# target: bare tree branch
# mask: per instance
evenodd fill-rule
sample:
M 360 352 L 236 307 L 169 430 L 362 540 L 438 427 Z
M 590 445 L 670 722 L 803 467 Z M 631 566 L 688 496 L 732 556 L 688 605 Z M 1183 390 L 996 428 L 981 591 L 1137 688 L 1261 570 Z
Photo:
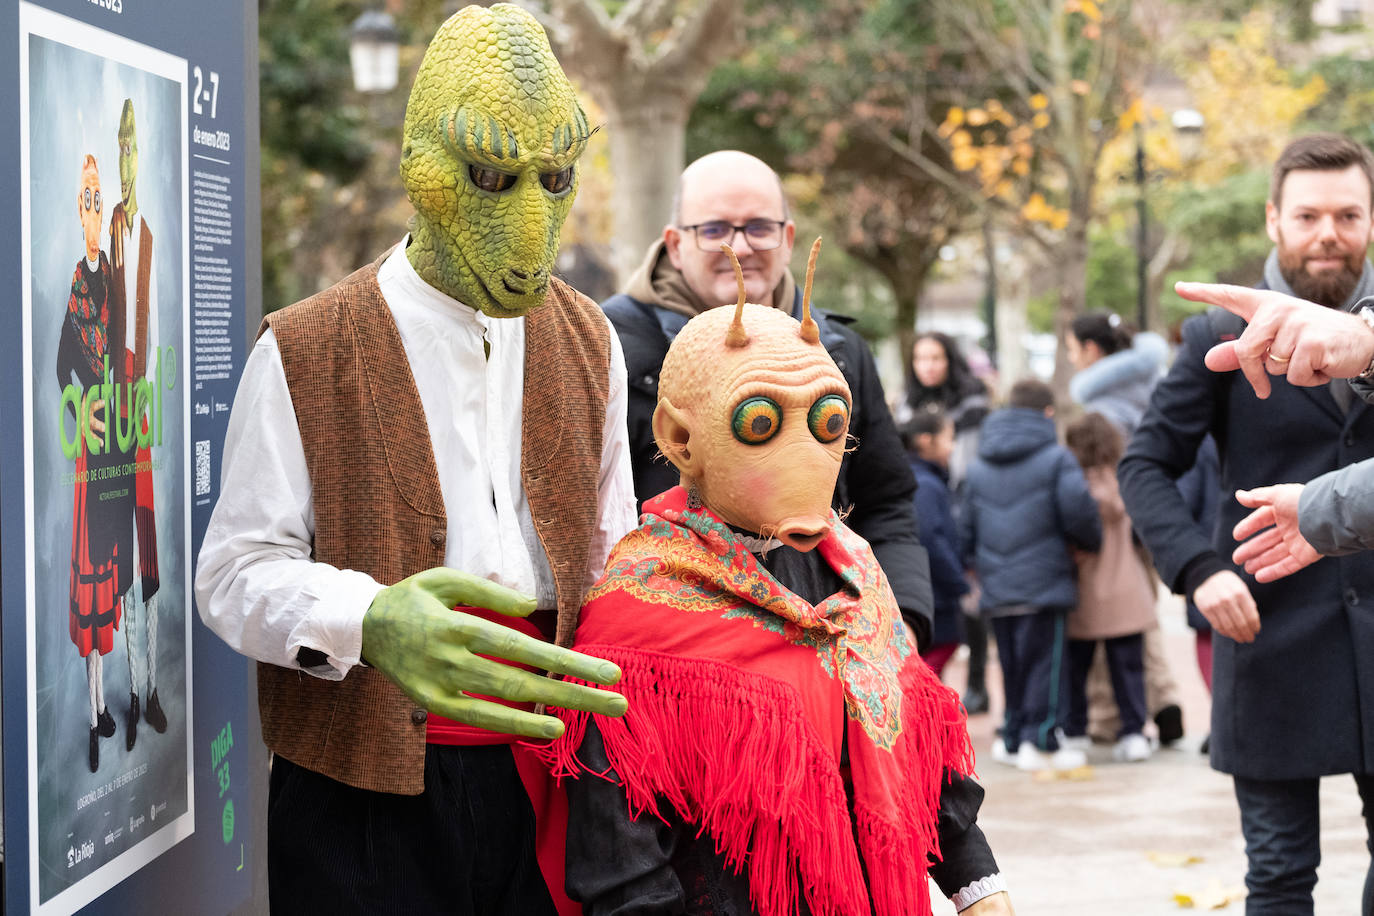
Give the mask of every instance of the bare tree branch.
M 618 32 L 624 35 L 647 36 L 672 26 L 674 4 L 673 0 L 629 0 L 619 14 L 614 18 L 612 27 Z
M 655 68 L 661 72 L 682 73 L 686 78 L 703 84 L 712 67 L 736 48 L 739 0 L 704 0 L 686 18 L 675 24 L 672 35 L 660 46 L 655 62 Z
M 600 87 L 611 85 L 622 76 L 623 64 L 629 56 L 629 49 L 622 37 L 614 32 L 611 21 L 600 4 L 594 0 L 551 0 L 552 28 L 548 29 L 552 43 L 557 39 L 555 49 L 561 64 L 580 81 Z

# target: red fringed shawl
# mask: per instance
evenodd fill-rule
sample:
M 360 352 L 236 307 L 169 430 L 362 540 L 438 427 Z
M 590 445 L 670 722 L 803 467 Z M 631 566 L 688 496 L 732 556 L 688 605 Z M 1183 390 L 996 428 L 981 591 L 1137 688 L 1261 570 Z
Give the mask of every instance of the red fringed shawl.
M 943 686 L 917 654 L 886 580 L 867 544 L 833 517 L 832 533 L 816 548 L 846 587 L 814 607 L 782 586 L 751 554 L 743 539 L 708 510 L 688 510 L 685 491 L 679 486 L 646 503 L 641 526 L 620 541 L 582 613 L 575 648 L 616 662 L 625 673 L 617 688 L 630 700 L 624 719 L 596 717 L 609 760 L 626 789 L 633 816 L 659 815 L 661 799 L 710 836 L 731 868 L 747 867 L 752 903 L 761 916 L 795 913 L 800 892 L 814 914 L 870 914 L 893 916 L 930 912 L 926 856 L 938 856 L 937 819 L 945 769 L 969 775 L 973 764 L 964 713 L 955 692 Z M 577 758 L 588 714 L 561 711 L 568 730 L 545 753 L 558 777 L 585 773 Z M 854 799 L 852 826 L 839 760 L 846 736 Z

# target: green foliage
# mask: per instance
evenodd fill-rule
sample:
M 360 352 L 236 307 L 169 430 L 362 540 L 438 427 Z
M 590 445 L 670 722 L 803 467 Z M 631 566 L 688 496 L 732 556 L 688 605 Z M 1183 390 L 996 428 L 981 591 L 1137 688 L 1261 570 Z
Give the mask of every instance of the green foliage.
M 262 145 L 264 156 L 279 156 L 337 180 L 349 180 L 366 162 L 368 147 L 361 134 L 364 119 L 361 108 L 348 102 L 354 98 L 349 61 L 349 27 L 365 4 L 338 0 L 297 0 L 259 3 L 259 36 Z
M 1374 147 L 1374 62 L 1354 58 L 1346 54 L 1317 60 L 1304 77 L 1321 76 L 1330 89 L 1317 104 L 1307 111 L 1303 118 L 1303 130 L 1323 130 L 1343 133 L 1370 147 Z
M 1097 225 L 1089 232 L 1089 253 L 1086 268 L 1085 309 L 1089 311 L 1104 310 L 1115 312 L 1131 322 L 1136 322 L 1136 251 L 1128 241 L 1128 233 L 1135 228 L 1117 220 L 1115 224 Z M 1053 333 L 1055 312 L 1059 304 L 1058 290 L 1050 290 L 1029 299 L 1027 313 L 1028 327 L 1036 333 Z
M 916 301 L 939 247 L 956 232 L 971 207 L 901 156 L 899 148 L 926 145 L 921 126 L 931 124 L 924 111 L 925 61 L 933 50 L 926 8 L 895 0 L 841 0 L 825 3 L 809 0 L 783 8 L 769 6 L 752 10 L 747 18 L 747 51 L 717 67 L 688 122 L 687 161 L 718 148 L 738 148 L 758 156 L 784 174 L 797 215 L 823 230 L 828 241 L 847 252 L 855 269 L 874 271 L 857 286 L 871 290 L 879 277 L 891 287 L 892 296 L 851 296 L 868 318 L 885 310 L 888 331 L 912 328 Z
M 1179 189 L 1159 212 L 1170 228 L 1188 240 L 1190 279 L 1251 284 L 1257 281 L 1265 258 L 1271 246 L 1265 230 L 1264 205 L 1268 195 L 1268 172 L 1251 171 L 1233 176 L 1202 191 L 1186 187 Z

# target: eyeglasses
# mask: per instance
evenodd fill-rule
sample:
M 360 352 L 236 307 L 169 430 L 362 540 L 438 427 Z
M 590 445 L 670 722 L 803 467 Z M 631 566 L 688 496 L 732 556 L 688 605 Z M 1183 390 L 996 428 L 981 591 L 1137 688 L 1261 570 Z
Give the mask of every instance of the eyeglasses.
M 683 231 L 693 231 L 698 249 L 705 252 L 717 252 L 721 244 L 731 242 L 737 233 L 743 232 L 749 247 L 757 251 L 774 250 L 782 244 L 785 221 L 753 219 L 742 225 L 735 225 L 723 220 L 714 220 L 678 228 Z

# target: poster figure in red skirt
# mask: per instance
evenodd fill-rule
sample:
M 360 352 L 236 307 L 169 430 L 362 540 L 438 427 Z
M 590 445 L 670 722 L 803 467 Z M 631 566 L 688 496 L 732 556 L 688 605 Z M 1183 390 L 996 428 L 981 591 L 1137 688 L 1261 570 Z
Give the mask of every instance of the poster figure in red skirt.
M 108 377 L 110 349 L 110 307 L 113 278 L 110 263 L 100 247 L 103 198 L 96 159 L 88 153 L 82 162 L 77 207 L 84 240 L 84 254 L 75 266 L 60 336 L 56 364 L 59 387 L 64 391 L 63 408 L 75 423 L 75 484 L 72 517 L 69 620 L 69 634 L 80 655 L 85 658 L 90 700 L 89 766 L 93 773 L 99 766 L 99 737 L 112 737 L 116 726 L 104 700 L 102 657 L 113 649 L 113 632 L 120 623 L 118 519 L 122 508 L 118 493 L 125 484 L 115 472 L 125 457 L 110 445 L 105 381 Z M 78 399 L 66 396 L 73 387 L 82 393 Z

